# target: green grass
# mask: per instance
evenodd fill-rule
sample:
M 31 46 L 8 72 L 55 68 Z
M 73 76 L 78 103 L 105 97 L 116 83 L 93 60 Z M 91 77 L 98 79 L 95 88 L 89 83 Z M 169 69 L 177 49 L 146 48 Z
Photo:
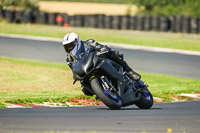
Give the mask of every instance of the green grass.
M 51 37 L 58 38 L 62 39 L 66 33 L 73 32 L 78 33 L 82 40 L 86 40 L 92 38 L 100 42 L 108 42 L 119 43 L 139 45 L 145 46 L 149 46 L 165 48 L 180 49 L 185 50 L 200 51 L 200 35 L 198 34 L 188 34 L 174 33 L 152 32 L 131 31 L 129 30 L 110 30 L 106 29 L 84 28 L 77 28 L 73 27 L 65 28 L 57 26 L 42 25 L 30 24 L 9 24 L 1 21 L 0 26 L 0 33 L 28 35 L 47 37 Z
M 72 85 L 73 80 L 71 71 L 67 65 L 63 64 L 42 62 L 29 60 L 9 58 L 5 57 L 0 57 L 0 108 L 5 107 L 4 102 L 10 102 L 27 105 L 32 103 L 53 102 L 64 102 L 70 98 L 68 97 L 79 97 L 90 98 L 88 97 L 84 97 L 82 92 L 80 88 L 80 84 L 79 83 Z M 157 74 L 141 73 L 143 81 L 150 85 L 149 89 L 155 97 L 159 97 L 164 98 L 165 101 L 170 101 L 180 93 L 194 93 L 200 91 L 200 80 L 196 80 L 180 78 L 176 77 Z M 91 98 L 94 99 L 94 97 Z

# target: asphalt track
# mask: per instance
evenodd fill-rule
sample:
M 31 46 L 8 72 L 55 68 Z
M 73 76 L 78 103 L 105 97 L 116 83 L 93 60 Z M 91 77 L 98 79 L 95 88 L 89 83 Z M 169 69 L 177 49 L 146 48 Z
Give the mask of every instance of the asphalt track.
M 106 107 L 88 107 L 46 108 L 0 109 L 0 132 L 7 132 L 12 131 L 16 132 L 41 131 L 92 131 L 130 132 L 140 132 L 155 133 L 157 132 L 166 133 L 168 129 L 172 129 L 173 133 L 177 132 L 184 133 L 199 133 L 200 127 L 200 100 L 195 102 L 168 103 L 162 104 L 164 103 L 155 104 L 150 110 L 141 110 L 134 106 L 130 106 L 121 110 L 110 110 Z M 125 54 L 125 58 L 136 71 L 159 73 L 196 79 L 200 79 L 200 56 L 167 53 L 151 52 L 139 50 L 118 49 Z M 65 63 L 65 53 L 62 47 L 58 42 L 48 41 L 41 41 L 22 39 L 4 37 L 0 37 L 0 56 L 31 59 L 44 61 Z
M 105 107 L 82 107 L 48 108 L 42 108 L 8 109 L 0 109 L 0 132 L 7 131 L 23 132 L 38 131 L 77 131 L 81 132 L 86 131 L 99 131 L 112 133 L 113 132 L 119 132 L 124 133 L 128 132 L 133 133 L 137 132 L 140 133 L 167 133 L 168 129 L 172 129 L 172 133 L 199 133 L 200 127 L 200 100 L 195 102 L 168 103 L 163 104 L 159 103 L 154 105 L 152 109 L 147 110 L 143 110 L 139 109 L 135 106 L 130 106 L 121 110 L 110 110 Z
M 200 56 L 194 55 L 188 55 L 173 53 L 153 52 L 149 51 L 137 50 L 125 49 L 113 48 L 125 54 L 125 59 L 128 63 L 135 71 L 140 72 L 160 73 L 175 76 L 187 78 L 198 79 L 200 79 Z M 0 35 L 0 56 L 6 56 L 11 57 L 31 59 L 44 61 L 53 62 L 65 63 L 65 53 L 63 48 L 62 47 L 61 43 L 52 41 L 43 41 L 24 39 L 17 38 L 1 37 Z

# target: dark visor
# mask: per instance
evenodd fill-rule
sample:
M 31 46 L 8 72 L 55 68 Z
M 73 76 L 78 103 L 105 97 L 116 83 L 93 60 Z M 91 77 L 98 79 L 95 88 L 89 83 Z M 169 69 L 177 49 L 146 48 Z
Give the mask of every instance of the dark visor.
M 64 45 L 63 46 L 66 52 L 68 53 L 73 50 L 74 46 L 75 48 L 75 44 L 76 43 L 72 42 L 71 43 Z

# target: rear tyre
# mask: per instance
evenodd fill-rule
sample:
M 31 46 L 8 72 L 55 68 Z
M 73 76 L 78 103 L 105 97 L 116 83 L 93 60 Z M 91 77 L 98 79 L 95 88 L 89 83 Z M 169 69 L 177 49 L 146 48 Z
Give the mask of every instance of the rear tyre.
M 147 86 L 144 90 L 144 92 L 141 92 L 141 98 L 140 99 L 135 105 L 141 109 L 148 109 L 152 107 L 153 105 L 153 98 L 150 92 L 147 88 Z
M 98 96 L 103 103 L 111 109 L 120 109 L 121 107 L 121 101 L 119 95 L 118 96 L 117 92 L 112 92 L 108 90 L 103 86 L 103 82 L 98 78 L 93 78 L 90 83 L 91 83 L 91 86 L 96 95 Z

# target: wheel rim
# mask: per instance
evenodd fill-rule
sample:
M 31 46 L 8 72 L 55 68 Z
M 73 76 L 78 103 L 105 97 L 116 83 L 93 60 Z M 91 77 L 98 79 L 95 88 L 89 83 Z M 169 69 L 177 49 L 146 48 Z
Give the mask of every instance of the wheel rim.
M 114 101 L 116 103 L 120 103 L 120 100 L 118 95 L 114 92 L 114 93 L 104 88 L 106 87 L 102 84 L 104 93 L 105 94 L 110 98 L 113 100 L 111 101 Z
M 145 90 L 142 94 L 146 100 L 150 100 L 148 101 L 152 100 L 152 97 L 149 91 Z

